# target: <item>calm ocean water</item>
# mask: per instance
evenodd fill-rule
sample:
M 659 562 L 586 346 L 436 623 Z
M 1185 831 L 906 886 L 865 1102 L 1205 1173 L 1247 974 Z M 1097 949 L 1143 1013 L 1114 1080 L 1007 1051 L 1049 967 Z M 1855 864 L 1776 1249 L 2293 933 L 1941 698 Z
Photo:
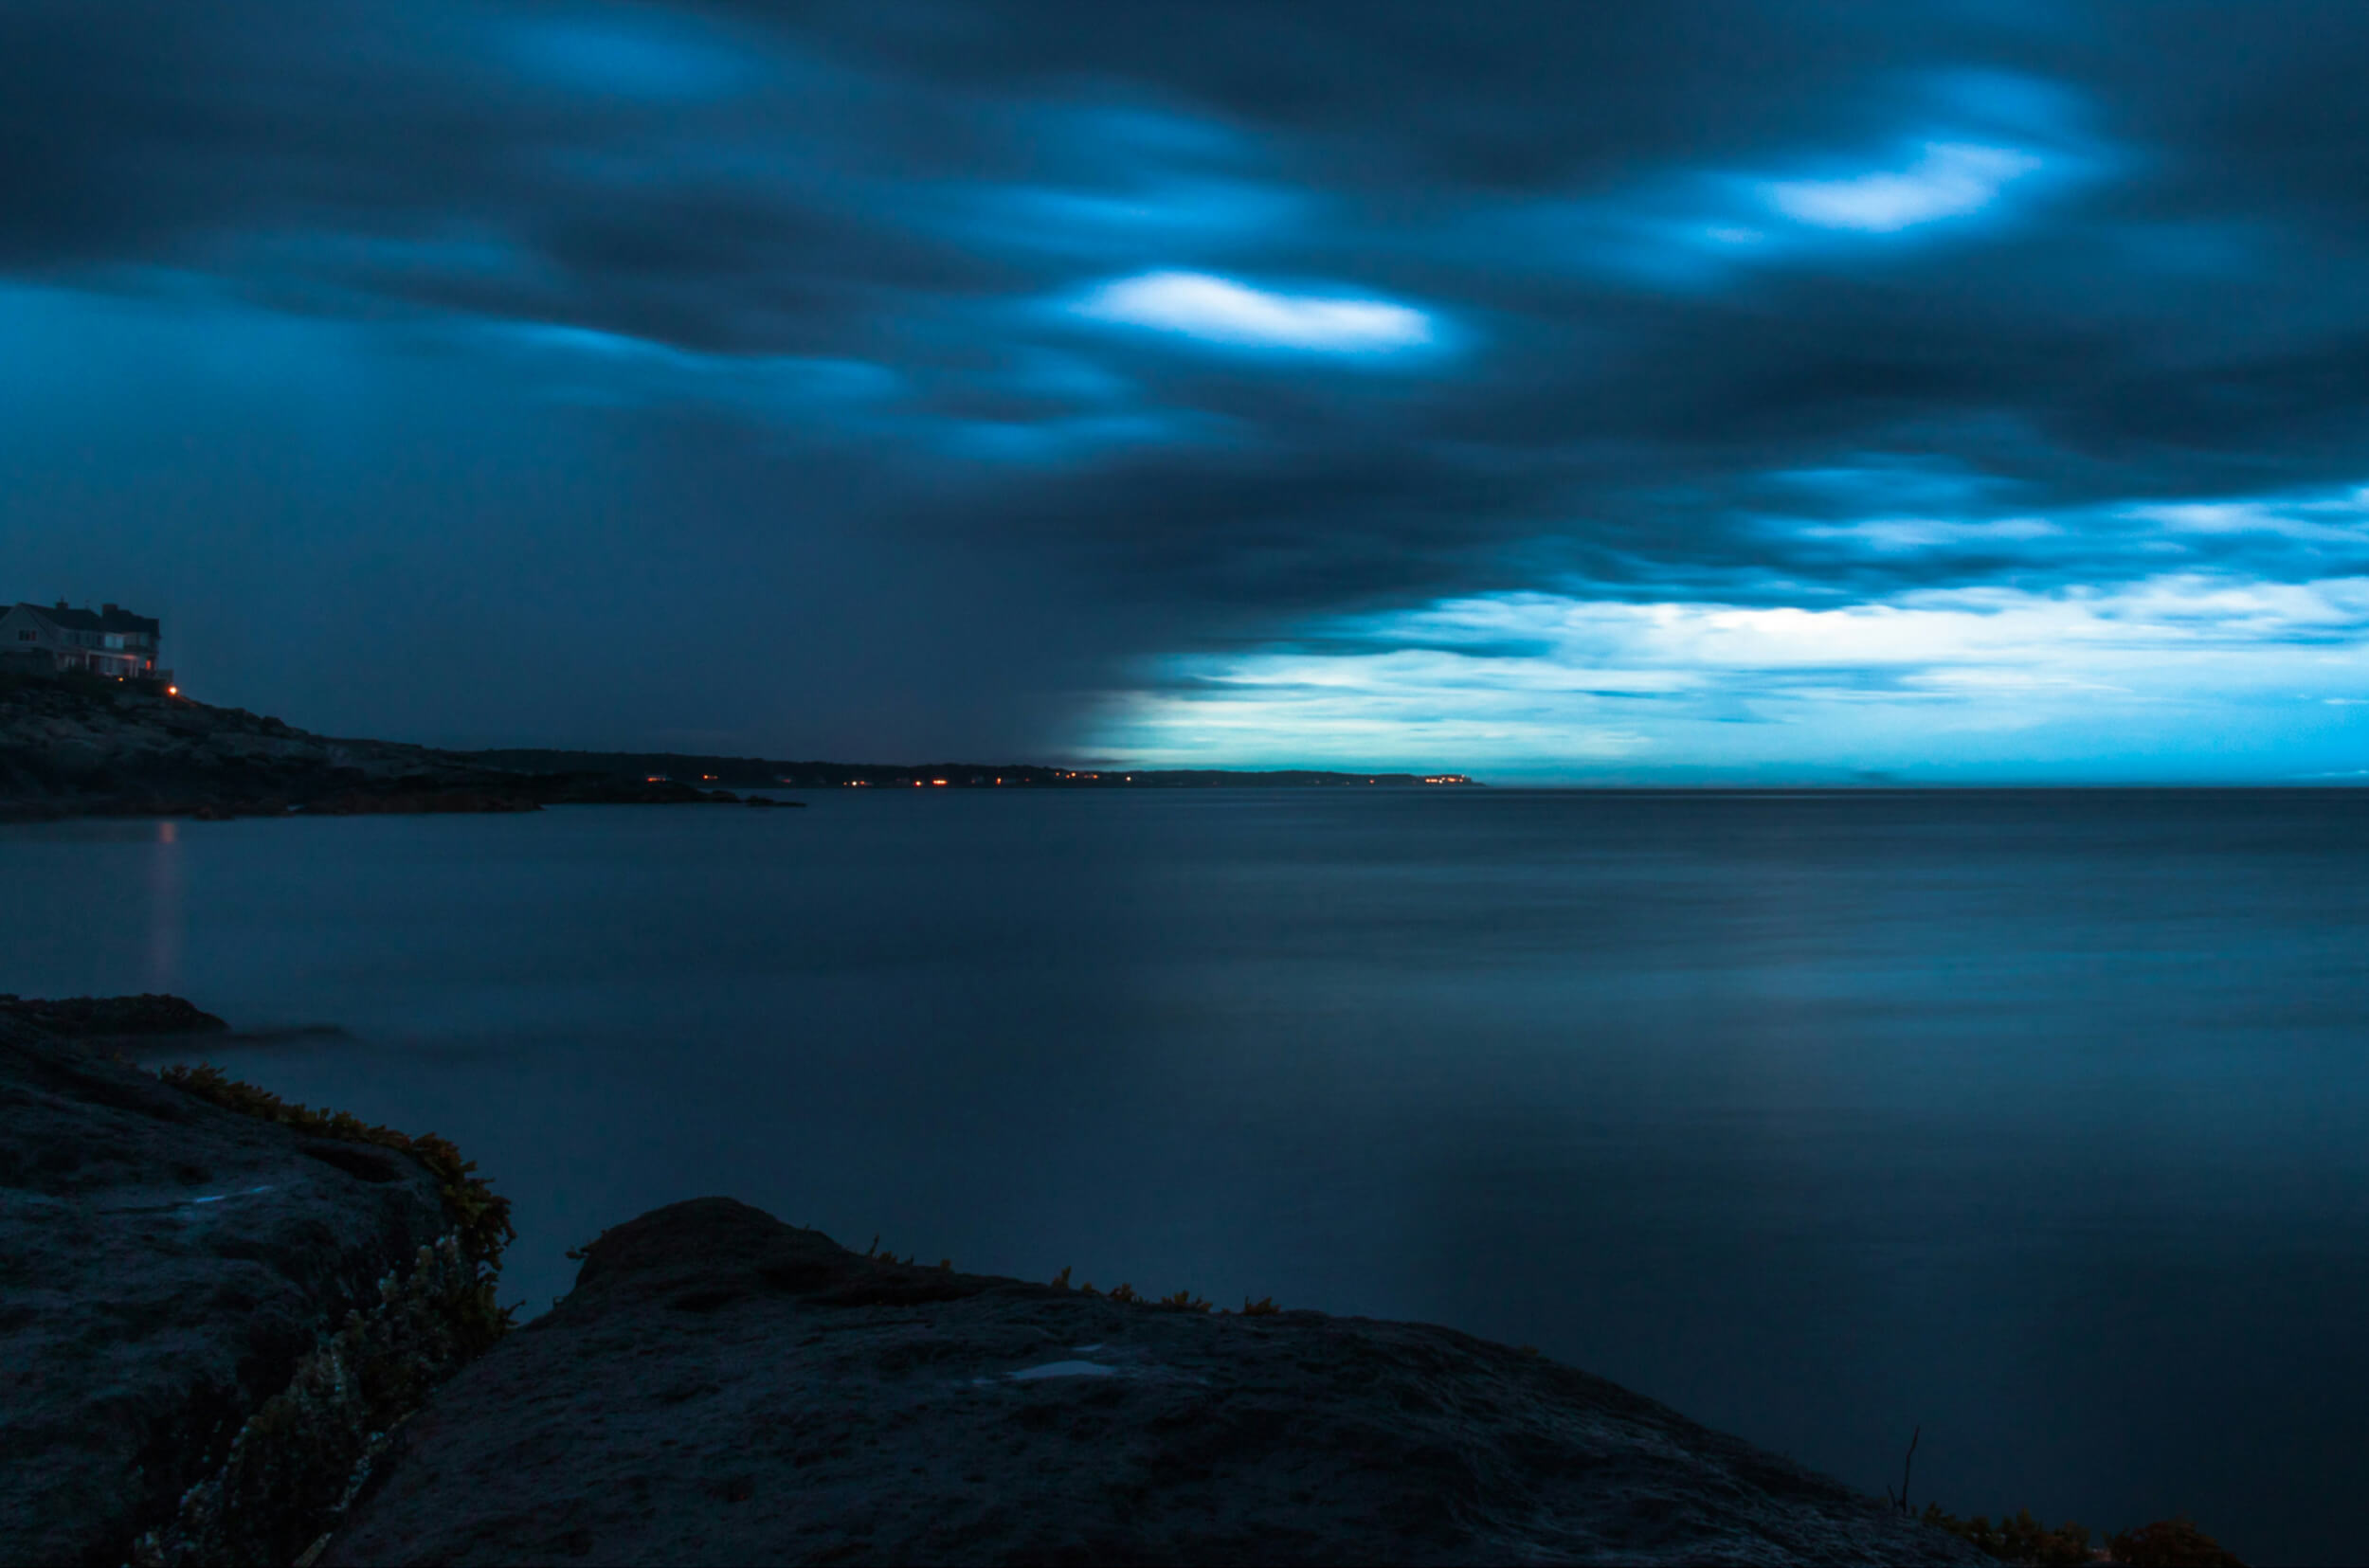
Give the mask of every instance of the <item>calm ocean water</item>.
M 661 1201 L 724 1192 L 837 1235 L 984 1271 L 1091 1281 L 1429 1321 L 1538 1347 L 1875 1491 L 1921 1422 L 1915 1501 L 2120 1526 L 2186 1509 L 2250 1560 L 2340 1560 L 2362 1550 L 2369 1411 L 2369 792 L 1628 795 L 1498 791 L 1058 794 L 836 792 L 803 812 L 572 807 L 529 816 L 0 827 L 0 992 L 179 991 L 246 1029 L 342 1028 L 216 1053 L 233 1072 L 298 1099 L 455 1138 L 518 1204 L 506 1295 L 542 1307 L 573 1277 L 562 1250 Z

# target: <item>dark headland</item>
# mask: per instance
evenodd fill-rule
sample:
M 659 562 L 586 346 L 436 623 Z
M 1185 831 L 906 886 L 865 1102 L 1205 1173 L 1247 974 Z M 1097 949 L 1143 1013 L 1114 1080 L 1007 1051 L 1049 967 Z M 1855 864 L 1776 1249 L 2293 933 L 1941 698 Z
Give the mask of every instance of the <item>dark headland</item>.
M 579 803 L 796 805 L 800 802 L 735 791 L 848 787 L 1029 788 L 1470 785 L 1462 774 L 1094 770 L 1018 764 L 845 764 L 673 754 L 536 750 L 459 751 L 401 743 L 321 736 L 244 710 L 214 707 L 149 683 L 0 673 L 0 820 L 104 815 L 215 817 L 407 812 L 504 812 Z
M 120 1035 L 219 1024 L 167 998 L 106 1004 L 0 1004 L 0 1093 L 8 1107 L 0 1311 L 9 1388 L 0 1407 L 0 1559 L 29 1563 L 1343 1562 L 1943 1563 L 1986 1561 L 1973 1547 L 1836 1483 L 1575 1368 L 1442 1327 L 1099 1292 L 855 1251 L 721 1197 L 666 1206 L 590 1240 L 573 1290 L 540 1319 L 510 1329 L 493 1306 L 505 1211 L 449 1145 L 291 1107 L 207 1072 L 151 1073 L 106 1054 Z

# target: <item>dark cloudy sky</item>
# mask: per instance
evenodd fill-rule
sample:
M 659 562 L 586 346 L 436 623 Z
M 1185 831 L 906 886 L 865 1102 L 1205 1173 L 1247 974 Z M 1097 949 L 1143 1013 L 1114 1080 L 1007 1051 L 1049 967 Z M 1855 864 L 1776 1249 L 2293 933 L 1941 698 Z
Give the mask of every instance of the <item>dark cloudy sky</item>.
M 1505 779 L 2345 778 L 2369 759 L 2369 4 L 856 4 L 0 0 L 0 597 L 118 602 L 166 617 L 170 654 L 196 691 L 318 728 L 445 742 L 624 745 L 870 758 L 976 755 L 1456 766 Z

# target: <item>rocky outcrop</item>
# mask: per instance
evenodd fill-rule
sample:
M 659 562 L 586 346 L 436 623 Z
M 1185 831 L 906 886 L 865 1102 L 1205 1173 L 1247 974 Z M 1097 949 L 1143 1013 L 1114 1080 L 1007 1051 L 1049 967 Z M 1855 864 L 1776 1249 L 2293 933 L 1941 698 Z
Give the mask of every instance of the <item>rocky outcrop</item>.
M 178 1086 L 26 1022 L 46 1006 L 86 1024 L 207 1017 L 154 997 L 84 1005 L 29 1003 L 0 1010 L 0 1560 L 19 1564 L 291 1560 L 328 1524 L 387 1427 L 499 1330 L 485 1275 L 483 1215 L 454 1199 L 457 1173 L 443 1152 L 340 1119 L 301 1112 L 210 1074 L 187 1074 Z
M 16 816 L 60 815 L 109 809 L 197 813 L 283 811 L 306 800 L 342 793 L 446 786 L 448 770 L 425 748 L 370 742 L 337 741 L 296 730 L 275 719 L 136 689 L 93 690 L 68 682 L 19 680 L 0 685 L 0 803 Z
M 182 998 L 158 994 L 101 998 L 26 999 L 0 993 L 0 1014 L 54 1036 L 84 1040 L 122 1040 L 190 1035 L 218 1034 L 226 1030 L 226 1020 L 201 1010 Z
M 405 1428 L 322 1560 L 332 1563 L 880 1561 L 906 1562 L 1984 1562 L 1973 1549 L 1833 1482 L 1585 1373 L 1443 1328 L 1293 1312 L 1214 1315 L 1201 1303 L 1151 1304 L 860 1255 L 730 1199 L 707 1199 L 652 1212 L 592 1243 L 572 1293 L 444 1386 Z

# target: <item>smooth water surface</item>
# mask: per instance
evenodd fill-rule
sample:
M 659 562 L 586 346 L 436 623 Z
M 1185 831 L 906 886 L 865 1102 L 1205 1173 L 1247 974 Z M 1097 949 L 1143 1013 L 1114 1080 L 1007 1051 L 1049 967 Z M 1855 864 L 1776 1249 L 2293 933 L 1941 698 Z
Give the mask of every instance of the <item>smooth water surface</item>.
M 573 1277 L 562 1250 L 662 1201 L 725 1192 L 838 1236 L 982 1271 L 1081 1280 L 1431 1321 L 1544 1349 L 1867 1487 L 1896 1481 L 1903 1444 L 1921 1422 L 1915 1500 L 2120 1527 L 2185 1509 L 2251 1561 L 2343 1559 L 2363 1545 L 2356 1492 L 2369 1451 L 2369 793 L 1685 794 L 1347 790 L 1149 794 L 836 791 L 805 811 L 577 807 L 516 817 L 76 823 L 0 828 L 0 989 L 36 995 L 173 990 L 251 1030 L 334 1023 L 348 1032 L 219 1052 L 231 1072 L 298 1099 L 455 1138 L 518 1204 L 504 1296 L 543 1306 Z

